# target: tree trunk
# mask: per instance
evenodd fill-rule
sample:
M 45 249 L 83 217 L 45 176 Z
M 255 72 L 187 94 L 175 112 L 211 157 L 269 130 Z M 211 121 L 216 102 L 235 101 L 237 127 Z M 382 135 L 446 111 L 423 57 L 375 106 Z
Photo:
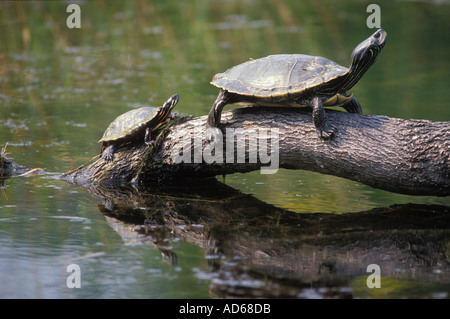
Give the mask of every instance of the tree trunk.
M 330 123 L 336 127 L 336 135 L 330 142 L 319 139 L 311 118 L 311 111 L 303 108 L 285 108 L 245 107 L 222 113 L 223 139 L 211 144 L 206 141 L 206 116 L 175 119 L 159 136 L 153 149 L 142 144 L 126 145 L 117 151 L 113 162 L 107 163 L 101 158 L 86 166 L 64 174 L 64 179 L 77 184 L 118 181 L 125 182 L 161 182 L 191 178 L 200 178 L 232 173 L 259 170 L 264 174 L 275 173 L 278 168 L 307 170 L 347 178 L 373 187 L 404 194 L 445 196 L 450 195 L 450 122 L 432 122 L 424 120 L 407 120 L 371 115 L 360 115 L 331 110 L 326 110 Z

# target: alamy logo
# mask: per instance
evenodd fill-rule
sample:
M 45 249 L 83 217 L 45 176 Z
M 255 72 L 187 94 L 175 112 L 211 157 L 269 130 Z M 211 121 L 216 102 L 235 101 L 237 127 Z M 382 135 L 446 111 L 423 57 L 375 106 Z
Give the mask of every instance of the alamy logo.
M 262 174 L 272 174 L 276 173 L 279 167 L 279 132 L 278 128 L 260 128 L 258 129 L 226 128 L 224 141 L 222 132 L 218 129 L 215 138 L 215 142 L 207 144 L 203 149 L 203 142 L 206 133 L 199 129 L 194 129 L 193 135 L 187 130 L 180 130 L 174 133 L 177 141 L 172 151 L 171 158 L 174 163 L 202 163 L 203 161 L 209 164 L 214 163 L 258 163 L 262 164 L 260 170 Z
M 69 4 L 66 10 L 67 13 L 71 13 L 66 20 L 66 24 L 68 28 L 81 28 L 81 9 L 79 5 L 75 4 Z
M 373 273 L 367 277 L 366 283 L 367 287 L 371 289 L 374 288 L 381 288 L 381 270 L 379 265 L 375 264 L 371 264 L 367 266 L 366 272 L 369 272 Z
M 66 286 L 69 288 L 81 288 L 81 270 L 79 265 L 75 264 L 71 264 L 67 266 L 66 271 L 66 272 L 71 273 L 67 278 L 66 281 Z
M 369 4 L 367 7 L 366 11 L 367 13 L 371 13 L 368 17 L 366 21 L 367 27 L 370 28 L 380 28 L 381 26 L 381 10 L 379 5 L 375 4 Z

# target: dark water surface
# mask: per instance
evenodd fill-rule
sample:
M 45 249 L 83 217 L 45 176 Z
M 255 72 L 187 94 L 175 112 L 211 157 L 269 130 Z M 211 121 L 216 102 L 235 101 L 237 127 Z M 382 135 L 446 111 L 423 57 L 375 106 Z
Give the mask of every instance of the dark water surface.
M 214 74 L 249 59 L 279 53 L 301 53 L 324 56 L 346 66 L 355 46 L 374 31 L 366 27 L 368 2 L 356 1 L 140 1 L 80 1 L 81 29 L 69 29 L 66 24 L 67 1 L 0 2 L 0 147 L 7 145 L 8 156 L 24 166 L 45 169 L 38 174 L 3 180 L 0 189 L 0 298 L 202 298 L 239 296 L 253 297 L 340 298 L 448 298 L 450 293 L 450 198 L 401 195 L 375 189 L 349 180 L 303 171 L 279 170 L 277 174 L 263 176 L 258 172 L 230 175 L 213 182 L 146 189 L 127 187 L 97 190 L 79 188 L 60 180 L 59 175 L 89 161 L 100 152 L 97 142 L 110 122 L 119 114 L 140 106 L 158 106 L 175 92 L 181 97 L 177 112 L 195 115 L 206 115 L 218 92 L 209 82 Z M 450 121 L 450 25 L 448 1 L 380 1 L 382 28 L 388 32 L 387 43 L 377 61 L 352 91 L 362 104 L 364 113 L 436 121 Z M 67 265 L 80 266 L 82 288 L 67 288 Z M 369 264 L 379 265 L 381 270 L 381 288 L 367 288 Z

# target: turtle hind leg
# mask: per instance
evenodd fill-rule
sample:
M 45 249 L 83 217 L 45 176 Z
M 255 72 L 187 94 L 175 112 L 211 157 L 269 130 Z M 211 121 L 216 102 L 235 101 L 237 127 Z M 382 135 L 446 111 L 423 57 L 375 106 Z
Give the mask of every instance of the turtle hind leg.
M 349 113 L 363 114 L 362 113 L 362 108 L 359 102 L 356 98 L 352 97 L 350 101 L 346 104 L 342 105 L 343 108 Z
M 320 138 L 327 140 L 331 139 L 335 134 L 335 128 L 329 123 L 327 115 L 320 99 L 316 96 L 311 101 L 313 122 L 315 126 Z
M 115 149 L 114 144 L 110 144 L 105 147 L 104 145 L 104 149 L 102 151 L 101 156 L 104 160 L 108 162 L 112 161 L 114 157 L 114 153 Z
M 221 114 L 224 106 L 230 102 L 230 100 L 228 92 L 221 90 L 212 107 L 208 115 L 206 131 L 206 139 L 210 142 L 217 141 L 221 132 L 219 127 L 221 118 Z

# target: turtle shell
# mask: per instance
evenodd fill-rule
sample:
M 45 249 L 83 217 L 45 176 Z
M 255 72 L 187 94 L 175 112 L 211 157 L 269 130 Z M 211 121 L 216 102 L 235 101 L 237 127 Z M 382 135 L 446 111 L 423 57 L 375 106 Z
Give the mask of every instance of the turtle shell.
M 305 91 L 334 80 L 339 81 L 339 78 L 348 74 L 349 69 L 338 64 L 328 59 L 322 57 L 299 54 L 279 54 L 245 62 L 229 69 L 223 73 L 216 74 L 210 84 L 232 93 L 243 95 L 259 97 L 282 96 L 293 94 L 297 95 L 301 94 Z
M 138 109 L 134 109 L 123 114 L 117 117 L 108 127 L 104 133 L 103 137 L 98 141 L 101 142 L 114 141 L 126 137 L 130 137 L 134 134 L 136 134 L 145 128 L 156 116 L 160 110 L 160 108 L 150 107 L 143 107 Z

